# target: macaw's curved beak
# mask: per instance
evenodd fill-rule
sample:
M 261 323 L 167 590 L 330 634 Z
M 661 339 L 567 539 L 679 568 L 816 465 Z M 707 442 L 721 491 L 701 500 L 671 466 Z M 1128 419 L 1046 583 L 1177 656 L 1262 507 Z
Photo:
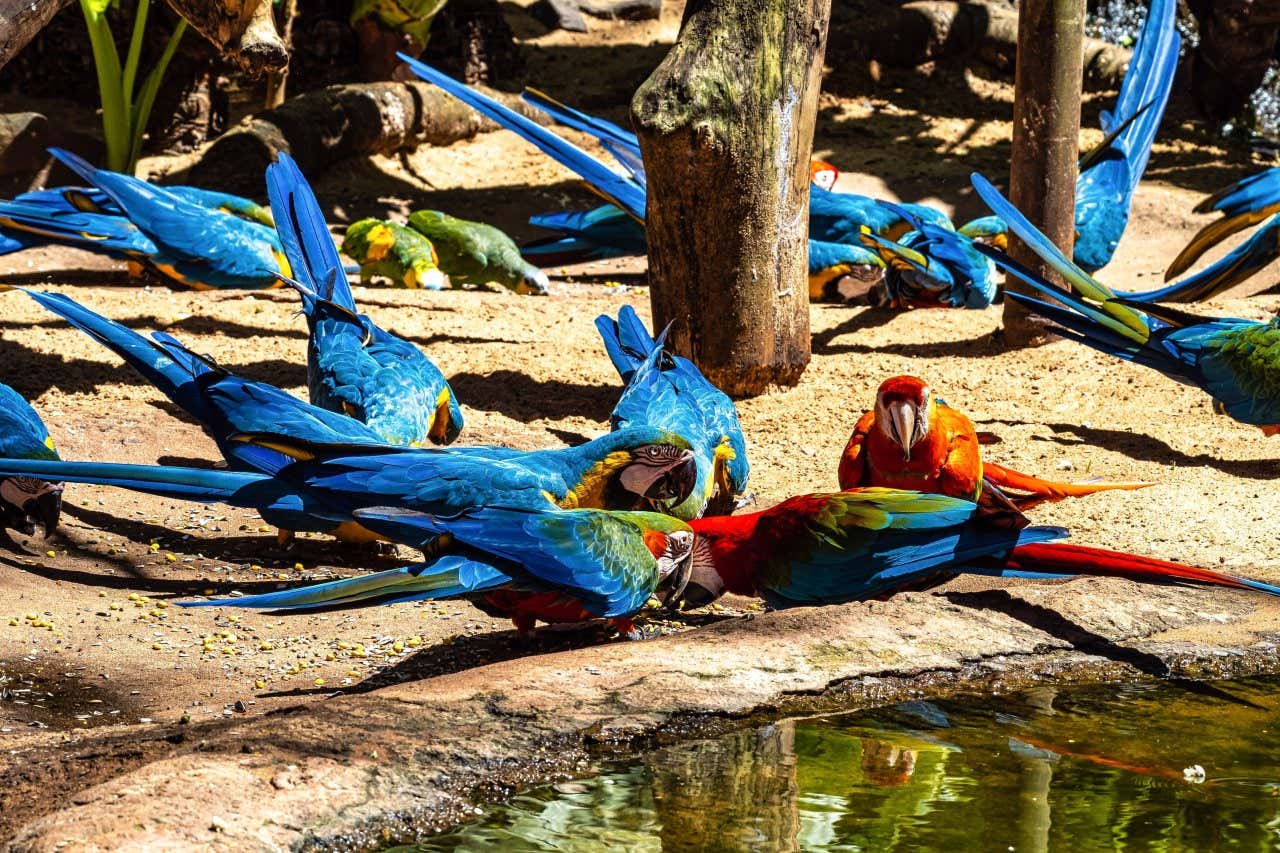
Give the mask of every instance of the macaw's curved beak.
M 428 439 L 434 444 L 441 445 L 452 443 L 457 437 L 461 428 L 460 424 L 455 423 L 452 416 L 451 405 L 452 400 L 450 389 L 444 388 L 437 397 L 435 410 L 427 434 Z
M 885 405 L 889 417 L 888 430 L 890 437 L 902 450 L 905 460 L 910 461 L 912 448 L 924 433 L 924 426 L 921 422 L 921 413 L 918 405 L 909 401 L 896 401 Z
M 663 465 L 630 465 L 622 472 L 622 484 L 628 491 L 652 501 L 668 502 L 673 504 L 682 502 L 692 494 L 697 481 L 697 464 L 692 450 L 683 450 Z
M 47 491 L 26 502 L 23 508 L 29 519 L 43 526 L 45 539 L 54 533 L 59 525 L 62 499 L 62 489 L 60 486 L 52 490 Z

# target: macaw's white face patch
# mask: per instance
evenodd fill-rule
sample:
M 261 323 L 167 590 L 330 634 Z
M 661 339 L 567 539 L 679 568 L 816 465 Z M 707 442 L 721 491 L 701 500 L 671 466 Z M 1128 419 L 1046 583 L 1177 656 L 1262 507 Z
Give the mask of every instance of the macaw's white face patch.
M 54 483 L 27 477 L 13 477 L 0 480 L 0 498 L 17 507 L 22 508 L 29 501 L 50 493 L 61 492 L 65 484 L 60 483 Z

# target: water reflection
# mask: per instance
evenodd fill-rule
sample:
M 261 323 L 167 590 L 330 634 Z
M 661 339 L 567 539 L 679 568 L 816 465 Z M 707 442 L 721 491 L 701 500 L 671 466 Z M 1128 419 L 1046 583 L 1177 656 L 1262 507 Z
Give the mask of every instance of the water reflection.
M 1274 699 L 1280 680 L 1221 683 L 1224 696 L 1207 696 L 1164 685 L 1128 685 L 1036 690 L 1013 696 L 906 703 L 874 712 L 816 720 L 791 720 L 726 737 L 658 750 L 631 767 L 611 768 L 594 778 L 532 792 L 458 830 L 428 840 L 414 849 L 425 851 L 578 851 L 595 850 L 710 851 L 1119 850 L 1152 851 L 1280 849 L 1280 703 Z M 1183 771 L 1202 765 L 1204 782 Z

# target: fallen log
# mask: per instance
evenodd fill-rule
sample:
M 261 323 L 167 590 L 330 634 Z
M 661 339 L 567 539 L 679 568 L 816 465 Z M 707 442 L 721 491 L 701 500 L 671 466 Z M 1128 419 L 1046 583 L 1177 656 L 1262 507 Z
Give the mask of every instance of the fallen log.
M 292 98 L 279 107 L 251 117 L 213 142 L 189 171 L 189 180 L 197 185 L 256 197 L 261 195 L 263 172 L 278 151 L 290 152 L 305 173 L 315 173 L 342 159 L 394 152 L 423 144 L 446 145 L 498 127 L 465 105 L 431 85 L 420 82 L 379 82 L 330 86 Z M 547 121 L 515 96 L 489 93 L 536 120 Z
M 995 0 L 916 0 L 886 9 L 869 20 L 855 49 L 864 57 L 889 66 L 912 67 L 945 59 L 974 58 L 1003 73 L 1012 73 L 1017 51 L 1018 14 L 1014 6 Z M 1084 42 L 1083 69 L 1086 88 L 1117 89 L 1131 58 L 1131 51 L 1098 39 L 1086 38 Z M 832 41 L 832 51 L 836 50 L 838 42 Z M 833 62 L 840 58 L 832 55 Z

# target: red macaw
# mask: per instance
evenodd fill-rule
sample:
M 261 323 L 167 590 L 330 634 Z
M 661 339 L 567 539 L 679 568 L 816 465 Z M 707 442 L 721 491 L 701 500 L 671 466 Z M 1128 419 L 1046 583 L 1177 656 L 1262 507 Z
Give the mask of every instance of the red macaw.
M 961 412 L 934 398 L 926 382 L 914 376 L 896 376 L 885 381 L 879 388 L 874 409 L 865 413 L 858 421 L 841 458 L 838 471 L 840 487 L 845 490 L 863 486 L 879 486 L 939 493 L 976 501 L 987 506 L 999 505 L 1023 511 L 1040 503 L 1116 489 L 1131 490 L 1151 485 L 1143 482 L 1105 482 L 1063 483 L 1036 478 L 981 459 L 980 438 L 972 422 Z

